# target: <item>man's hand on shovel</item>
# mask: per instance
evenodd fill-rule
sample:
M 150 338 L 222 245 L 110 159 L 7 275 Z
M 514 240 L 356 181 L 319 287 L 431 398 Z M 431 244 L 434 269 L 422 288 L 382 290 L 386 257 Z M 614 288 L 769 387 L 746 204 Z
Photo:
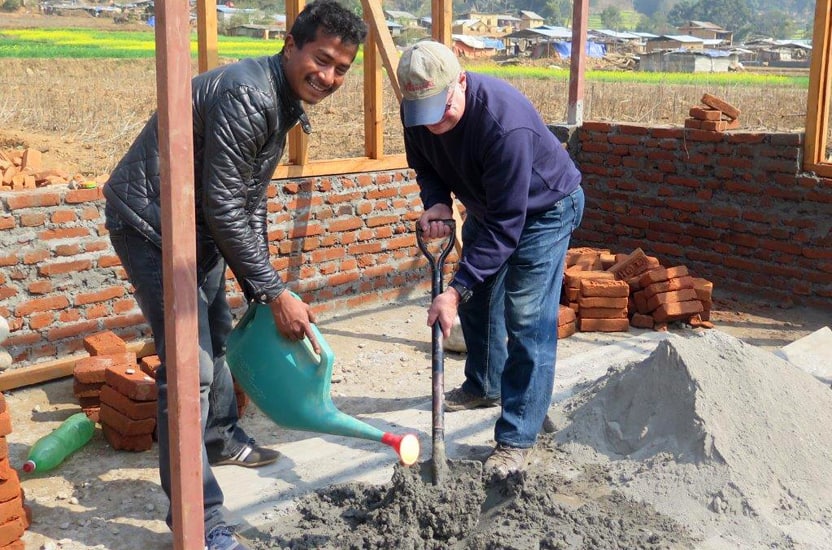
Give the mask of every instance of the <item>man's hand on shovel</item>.
M 431 305 L 428 311 L 427 325 L 432 326 L 438 320 L 442 329 L 443 337 L 447 339 L 450 335 L 452 326 L 457 313 L 458 306 L 460 301 L 460 294 L 454 289 L 449 287 L 432 301 Z
M 308 305 L 288 291 L 283 291 L 276 299 L 269 303 L 270 308 L 278 330 L 282 336 L 291 341 L 299 341 L 307 336 L 315 353 L 320 355 L 321 348 L 312 330 L 311 324 L 316 322 L 314 314 Z

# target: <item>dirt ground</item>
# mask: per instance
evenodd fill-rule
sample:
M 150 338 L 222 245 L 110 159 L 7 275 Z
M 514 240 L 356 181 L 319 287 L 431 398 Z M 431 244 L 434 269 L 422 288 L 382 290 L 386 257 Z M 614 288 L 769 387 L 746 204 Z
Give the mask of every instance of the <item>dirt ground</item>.
M 390 483 L 380 486 L 349 484 L 302 497 L 292 511 L 275 515 L 272 529 L 251 534 L 255 548 L 681 548 L 695 546 L 695 534 L 669 515 L 614 488 L 611 466 L 595 461 L 577 460 L 558 434 L 542 434 L 526 477 L 503 480 L 481 480 L 478 462 L 471 462 L 440 490 L 425 482 L 418 469 L 398 468 Z M 123 549 L 172 548 L 171 536 L 163 522 L 167 504 L 158 482 L 155 449 L 141 453 L 116 452 L 108 447 L 99 429 L 91 442 L 50 473 L 21 476 L 26 498 L 33 511 L 33 524 L 23 539 L 29 549 Z M 428 296 L 420 293 L 392 304 L 381 304 L 319 319 L 319 327 L 336 355 L 332 388 L 333 401 L 342 411 L 353 415 L 402 408 L 406 403 L 430 397 L 430 332 L 424 324 Z M 718 292 L 713 317 L 718 329 L 762 350 L 773 351 L 830 323 L 828 312 L 799 307 L 776 307 L 756 298 Z M 11 463 L 20 468 L 30 445 L 78 408 L 69 378 L 6 392 L 15 430 L 9 437 Z M 275 448 L 303 434 L 279 429 L 252 405 L 243 417 L 244 427 L 259 441 Z M 599 334 L 579 333 L 561 342 L 562 355 L 591 350 L 605 341 Z M 445 364 L 447 389 L 462 382 L 463 354 L 447 353 Z M 336 541 L 333 533 L 349 533 L 349 537 Z M 475 459 L 484 459 L 488 449 L 481 449 Z

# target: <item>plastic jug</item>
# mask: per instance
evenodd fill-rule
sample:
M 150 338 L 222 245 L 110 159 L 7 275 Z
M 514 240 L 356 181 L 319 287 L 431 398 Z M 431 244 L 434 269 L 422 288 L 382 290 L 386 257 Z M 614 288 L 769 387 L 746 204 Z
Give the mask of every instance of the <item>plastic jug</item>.
M 278 425 L 290 429 L 346 436 L 379 441 L 394 448 L 404 465 L 415 464 L 419 453 L 419 440 L 412 434 L 397 435 L 382 431 L 338 410 L 331 399 L 330 390 L 334 354 L 316 326 L 311 325 L 321 348 L 321 355 L 316 354 L 307 338 L 297 342 L 289 341 L 278 332 L 269 305 L 251 304 L 243 317 L 230 333 L 227 343 L 227 361 L 235 379 L 262 412 Z

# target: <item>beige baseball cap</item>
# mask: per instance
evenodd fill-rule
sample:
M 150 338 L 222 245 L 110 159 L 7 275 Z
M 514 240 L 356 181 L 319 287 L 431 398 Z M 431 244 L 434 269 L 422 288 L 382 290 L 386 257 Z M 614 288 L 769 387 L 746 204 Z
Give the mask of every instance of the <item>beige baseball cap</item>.
M 404 127 L 435 124 L 444 116 L 447 94 L 451 85 L 456 82 L 461 70 L 459 62 L 453 51 L 443 44 L 433 41 L 421 41 L 404 51 L 398 65 L 397 74 L 403 97 L 402 103 L 404 123 Z

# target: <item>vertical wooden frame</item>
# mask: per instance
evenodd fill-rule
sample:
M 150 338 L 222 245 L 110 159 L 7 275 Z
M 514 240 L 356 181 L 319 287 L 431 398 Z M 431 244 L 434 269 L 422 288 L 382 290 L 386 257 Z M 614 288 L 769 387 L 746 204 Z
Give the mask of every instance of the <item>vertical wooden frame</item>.
M 832 176 L 832 165 L 826 155 L 827 135 L 829 129 L 830 97 L 830 61 L 832 42 L 832 0 L 816 0 L 816 4 L 809 88 L 807 102 L 806 135 L 804 157 L 804 168 L 824 176 Z

